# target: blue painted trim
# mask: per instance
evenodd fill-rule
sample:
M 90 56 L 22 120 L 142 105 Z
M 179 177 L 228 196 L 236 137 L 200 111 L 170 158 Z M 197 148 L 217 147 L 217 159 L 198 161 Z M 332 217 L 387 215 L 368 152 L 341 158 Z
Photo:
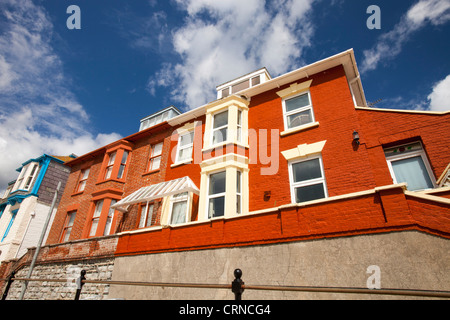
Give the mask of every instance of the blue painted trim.
M 46 157 L 44 161 L 42 166 L 39 172 L 39 174 L 34 184 L 33 188 L 31 192 L 31 195 L 35 195 L 37 196 L 39 189 L 44 178 L 50 163 L 53 157 Z
M 2 238 L 1 242 L 5 241 L 4 240 L 7 236 L 10 230 L 10 229 L 12 226 L 16 217 L 18 210 L 18 209 L 11 211 L 12 215 L 12 216 L 7 228 Z

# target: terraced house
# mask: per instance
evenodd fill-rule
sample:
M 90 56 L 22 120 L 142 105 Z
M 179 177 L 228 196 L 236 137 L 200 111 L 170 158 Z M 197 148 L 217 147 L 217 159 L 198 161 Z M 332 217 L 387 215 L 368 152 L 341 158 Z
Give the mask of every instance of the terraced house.
M 87 269 L 87 277 L 120 280 L 166 282 L 231 283 L 235 267 L 243 270 L 246 283 L 288 285 L 366 287 L 368 267 L 376 265 L 382 274 L 382 287 L 433 290 L 450 290 L 447 253 L 450 247 L 449 129 L 450 113 L 368 108 L 353 50 L 349 50 L 275 78 L 264 68 L 217 86 L 217 100 L 184 113 L 170 107 L 142 120 L 139 132 L 68 162 L 71 172 L 39 262 L 42 270 L 57 263 L 64 273 L 69 265 Z M 217 290 L 142 288 L 112 285 L 85 291 L 85 295 L 96 295 L 100 298 L 149 299 L 215 299 L 230 298 L 231 292 Z M 352 298 L 344 295 L 267 292 L 246 292 L 246 298 Z M 25 271 L 27 258 L 9 263 L 4 273 L 21 268 Z M 109 272 L 99 272 L 100 265 Z

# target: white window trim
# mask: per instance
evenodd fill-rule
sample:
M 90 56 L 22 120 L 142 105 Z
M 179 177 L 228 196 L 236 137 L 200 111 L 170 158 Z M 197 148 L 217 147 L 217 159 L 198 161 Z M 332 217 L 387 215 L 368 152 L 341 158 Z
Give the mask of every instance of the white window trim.
M 220 193 L 212 195 L 209 194 L 210 182 L 210 176 L 216 174 L 224 172 L 227 177 L 226 170 L 222 169 L 221 170 L 217 170 L 215 171 L 209 172 L 207 176 L 206 193 L 206 220 L 209 220 L 217 218 L 224 218 L 226 215 L 227 210 L 226 205 L 226 195 L 227 187 L 226 189 L 227 184 L 225 179 L 225 192 Z M 210 216 L 209 212 L 210 206 L 210 200 L 212 199 L 219 198 L 221 197 L 225 198 L 224 199 L 224 215 L 219 217 L 216 217 Z M 241 187 L 242 189 L 242 184 Z
M 422 142 L 421 144 L 421 150 L 418 150 L 397 155 L 386 157 L 387 164 L 394 184 L 398 184 L 398 182 L 393 169 L 392 162 L 403 160 L 414 157 L 420 156 L 424 163 L 429 177 L 433 185 L 433 189 L 437 187 L 436 180 L 427 157 L 423 148 Z M 396 147 L 400 148 L 400 147 L 409 145 L 412 143 L 408 143 L 403 145 L 395 146 Z M 421 191 L 420 189 L 415 191 Z M 425 190 L 430 190 L 428 189 L 422 189 Z
M 175 163 L 171 165 L 171 167 L 192 162 L 193 160 L 192 158 L 193 148 L 195 137 L 195 132 L 194 130 L 190 130 L 179 134 L 177 145 L 177 147 Z M 188 148 L 192 148 L 192 150 L 191 157 L 187 159 L 181 160 L 179 158 L 180 151 Z M 185 146 L 181 146 L 181 138 L 189 134 L 193 134 L 192 142 L 189 144 Z
M 229 141 L 229 118 L 230 114 L 229 109 L 225 109 L 227 110 L 222 110 L 212 114 L 211 129 L 210 142 L 210 146 L 214 147 L 218 145 L 225 144 Z M 217 128 L 214 128 L 215 116 L 220 114 L 222 113 L 227 113 L 227 124 Z M 226 139 L 220 142 L 214 143 L 214 133 L 221 130 L 226 128 L 227 130 L 227 134 Z
M 146 228 L 151 226 L 152 225 L 148 226 L 147 225 L 149 217 L 151 221 L 152 220 L 154 212 L 155 207 L 155 203 L 152 201 L 148 201 L 145 206 L 142 206 L 141 213 L 139 221 L 138 229 L 141 229 Z M 149 210 L 150 206 L 152 206 L 152 211 L 150 216 L 149 214 Z M 144 216 L 144 220 L 143 218 Z
M 160 142 L 155 144 L 150 145 L 150 154 L 148 163 L 147 168 L 147 172 L 158 170 L 161 168 L 161 163 L 163 150 L 164 146 L 164 142 Z M 153 163 L 156 158 L 160 157 L 160 163 L 157 169 L 152 169 Z M 159 154 L 155 155 L 155 150 L 157 146 L 158 146 L 161 145 L 161 151 Z
M 11 193 L 20 190 L 29 191 L 36 177 L 39 170 L 39 163 L 37 162 L 30 162 L 22 168 L 22 169 L 16 182 L 11 190 Z M 26 188 L 25 188 L 28 178 L 30 178 L 34 165 L 37 165 L 36 169 L 33 175 L 30 183 L 28 187 Z
M 243 210 L 242 205 L 243 204 L 242 199 L 243 178 L 243 174 L 242 171 L 238 170 L 236 170 L 236 179 L 239 184 L 240 188 L 240 190 L 237 189 L 237 185 L 236 188 L 236 199 L 237 199 L 239 195 L 239 203 L 240 212 L 237 212 L 237 210 L 236 210 L 236 214 L 241 215 Z M 238 199 L 236 203 L 237 205 L 237 203 Z
M 287 97 L 282 100 L 283 114 L 283 118 L 285 131 L 283 132 L 288 132 L 302 128 L 305 126 L 311 126 L 311 124 L 316 124 L 315 116 L 310 91 L 303 91 L 305 92 L 298 93 L 298 94 Z M 287 117 L 292 115 L 295 114 L 303 112 L 308 110 L 311 110 L 312 121 L 308 123 L 304 124 L 291 128 L 288 127 L 288 124 Z M 307 94 L 309 99 L 310 104 L 307 106 L 288 112 L 287 113 L 286 105 L 286 101 L 293 99 L 300 96 L 304 95 Z
M 328 198 L 328 190 L 325 176 L 323 162 L 322 157 L 323 156 L 319 155 L 317 156 L 305 157 L 305 158 L 293 160 L 288 163 L 289 176 L 291 196 L 291 203 L 296 204 L 296 199 L 295 188 L 308 186 L 317 184 L 321 183 L 323 184 L 324 192 L 325 197 L 323 199 Z M 322 177 L 320 178 L 313 179 L 300 182 L 294 182 L 293 169 L 293 165 L 299 163 L 312 160 L 316 160 L 314 159 L 319 159 L 321 172 Z
M 180 194 L 184 193 L 187 193 L 187 195 L 181 198 L 175 199 L 175 196 L 180 195 L 178 194 L 174 195 L 174 196 L 170 196 L 170 202 L 169 213 L 167 223 L 169 225 L 177 226 L 180 225 L 190 222 L 189 216 L 191 203 L 191 193 L 189 192 L 183 192 Z M 182 202 L 184 202 L 187 201 L 185 216 L 185 220 L 183 223 L 177 224 L 172 224 L 173 207 L 175 203 Z

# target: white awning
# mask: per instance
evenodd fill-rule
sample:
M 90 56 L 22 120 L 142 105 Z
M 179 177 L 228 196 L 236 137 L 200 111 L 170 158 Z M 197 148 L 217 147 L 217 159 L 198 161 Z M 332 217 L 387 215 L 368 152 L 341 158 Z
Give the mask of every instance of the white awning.
M 148 202 L 153 200 L 186 192 L 192 192 L 199 195 L 199 190 L 188 176 L 182 178 L 170 181 L 168 181 L 142 188 L 131 194 L 115 204 L 111 208 L 124 212 L 126 212 L 129 205 Z

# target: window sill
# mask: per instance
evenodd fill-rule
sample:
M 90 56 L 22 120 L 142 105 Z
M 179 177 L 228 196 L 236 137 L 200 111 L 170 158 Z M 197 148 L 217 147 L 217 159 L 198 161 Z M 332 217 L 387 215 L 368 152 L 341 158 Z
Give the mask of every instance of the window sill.
M 175 163 L 170 166 L 172 168 L 173 168 L 183 165 L 187 164 L 191 164 L 193 161 L 192 157 L 191 159 L 188 159 L 182 162 Z
M 236 141 L 228 141 L 206 147 L 201 150 L 203 153 L 206 152 L 212 151 L 212 150 L 220 148 L 225 147 L 228 145 L 235 145 L 239 147 L 246 148 L 247 148 L 248 150 L 249 146 L 248 144 L 244 144 L 240 142 Z
M 319 126 L 319 122 L 314 122 L 312 123 L 306 124 L 298 127 L 286 130 L 280 133 L 280 136 L 283 137 L 291 134 L 296 133 L 309 129 L 314 128 Z
M 80 195 L 84 193 L 84 189 L 83 191 L 75 192 L 71 194 L 72 197 Z
M 148 171 L 142 174 L 142 176 L 145 176 L 153 174 L 160 172 L 160 167 L 159 169 L 151 170 L 153 171 Z
M 125 180 L 123 179 L 106 179 L 108 180 L 103 180 L 96 183 L 96 185 L 98 185 L 108 182 L 116 182 L 124 184 L 125 182 Z

